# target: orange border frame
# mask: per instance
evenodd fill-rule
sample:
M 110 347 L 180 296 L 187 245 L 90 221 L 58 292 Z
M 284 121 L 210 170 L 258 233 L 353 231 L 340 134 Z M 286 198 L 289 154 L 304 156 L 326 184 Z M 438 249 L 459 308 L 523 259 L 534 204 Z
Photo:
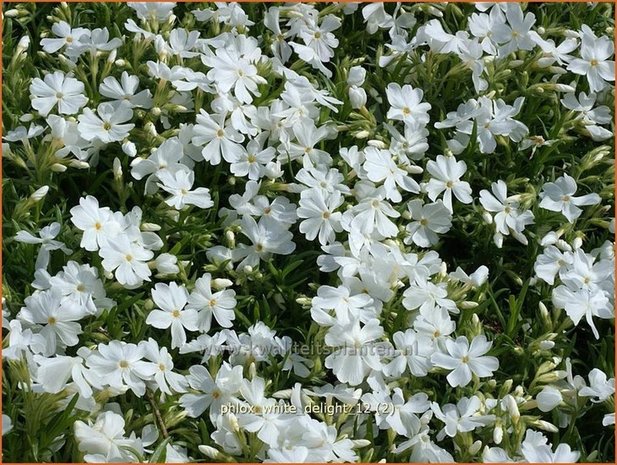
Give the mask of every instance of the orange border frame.
M 529 0 L 525 2 L 514 0 L 498 0 L 499 3 L 590 3 L 583 0 L 572 0 L 568 1 L 556 0 Z M 416 0 L 414 1 L 402 1 L 402 3 L 478 3 L 478 1 L 470 0 L 455 0 L 448 2 L 441 0 Z M 339 0 L 335 2 L 331 0 L 319 0 L 312 2 L 308 2 L 304 0 L 283 0 L 284 3 L 359 3 L 353 0 Z M 25 3 L 58 3 L 58 0 L 0 0 L 0 4 Z M 67 3 L 118 3 L 125 2 L 128 0 L 104 0 L 100 2 L 89 0 L 63 0 Z M 281 3 L 281 0 L 236 0 L 237 3 Z M 617 24 L 617 0 L 596 0 L 591 3 L 611 3 L 615 5 L 613 12 L 615 21 Z M 2 296 L 3 251 L 0 247 L 0 299 Z M 360 3 L 396 3 L 398 0 L 365 0 Z M 2 54 L 3 15 L 0 19 L 0 57 Z M 2 97 L 0 91 L 0 134 L 2 134 Z M 2 186 L 0 182 L 0 220 L 2 219 Z M 0 433 L 0 465 L 5 464 L 2 460 L 2 436 Z M 615 448 L 616 465 L 617 463 L 617 427 L 615 427 L 614 435 L 616 439 Z M 2 331 L 0 331 L 0 364 L 2 360 Z M 176 0 L 176 3 L 198 3 L 194 0 Z M 3 71 L 2 60 L 0 60 L 0 86 L 2 86 L 2 75 Z M 613 45 L 617 44 L 617 28 L 614 28 Z M 617 231 L 613 240 L 614 244 L 614 251 L 617 251 Z M 617 130 L 614 135 L 614 150 L 617 145 Z M 455 462 L 450 464 L 475 465 L 471 463 Z M 614 349 L 615 359 L 617 361 L 617 340 Z M 617 107 L 617 92 L 614 90 L 615 107 Z M 3 228 L 0 228 L 0 244 L 2 241 Z M 2 165 L 0 161 L 0 181 L 2 180 Z M 617 111 L 614 115 L 614 122 L 617 127 Z M 617 186 L 617 172 L 615 170 L 614 181 Z M 2 373 L 0 369 L 0 390 L 2 385 Z M 22 463 L 5 462 L 9 465 L 17 465 Z M 157 0 L 138 0 L 142 2 L 154 2 Z M 617 206 L 613 216 L 617 221 Z M 75 465 L 71 463 L 59 463 L 59 465 Z M 2 399 L 0 395 L 0 410 L 2 410 Z M 2 156 L 2 148 L 0 144 L 0 160 Z M 615 338 L 617 339 L 617 327 L 615 327 Z M 617 275 L 617 261 L 614 268 Z M 580 462 L 586 465 L 591 465 L 591 463 Z M 170 0 L 161 0 L 170 4 Z M 193 463 L 188 463 L 180 465 L 189 465 Z M 614 193 L 617 198 L 617 189 Z M 617 391 L 617 380 L 615 386 Z M 362 465 L 369 465 L 367 462 Z M 614 290 L 616 297 L 617 292 Z M 615 160 L 615 152 L 613 155 Z M 35 465 L 31 463 L 27 465 Z

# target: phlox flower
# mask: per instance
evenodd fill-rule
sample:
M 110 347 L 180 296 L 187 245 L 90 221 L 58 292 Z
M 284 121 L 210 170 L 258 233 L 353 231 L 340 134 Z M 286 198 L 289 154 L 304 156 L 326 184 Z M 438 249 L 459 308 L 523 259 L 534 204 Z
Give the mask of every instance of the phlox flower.
M 109 272 L 115 272 L 115 276 L 119 283 L 130 289 L 138 287 L 145 281 L 150 281 L 151 271 L 146 263 L 154 257 L 153 251 L 147 249 L 137 242 L 131 242 L 126 234 L 120 234 L 113 240 L 102 245 L 99 254 L 103 259 L 102 264 L 104 269 Z
M 152 363 L 143 361 L 143 349 L 135 344 L 113 340 L 106 344 L 99 344 L 96 351 L 90 354 L 86 360 L 86 364 L 103 383 L 117 389 L 121 389 L 126 386 L 130 389 L 138 396 L 144 396 L 146 388 L 144 381 L 150 378 L 154 375 L 156 368 Z
M 191 308 L 185 308 L 188 301 L 188 292 L 184 286 L 178 286 L 174 281 L 168 284 L 162 283 L 157 283 L 152 291 L 152 297 L 157 308 L 151 311 L 146 319 L 146 323 L 160 329 L 166 329 L 171 327 L 172 342 L 171 347 L 172 349 L 180 347 L 186 343 L 186 335 L 185 330 L 194 331 L 198 330 L 198 315 L 196 310 Z
M 422 199 L 415 199 L 406 204 L 411 215 L 412 222 L 406 225 L 406 231 L 408 235 L 403 241 L 407 244 L 414 243 L 421 247 L 429 247 L 437 243 L 439 239 L 438 234 L 446 233 L 452 226 L 451 220 L 452 216 L 441 200 L 433 203 L 423 205 Z
M 333 325 L 325 335 L 325 343 L 335 350 L 325 358 L 325 366 L 333 371 L 340 382 L 348 383 L 352 386 L 356 386 L 362 382 L 371 370 L 381 370 L 382 366 L 379 355 L 374 343 L 383 336 L 383 330 L 377 319 L 372 319 L 361 327 L 359 319 L 353 319 L 349 323 Z
M 47 116 L 56 104 L 58 113 L 70 115 L 78 113 L 80 109 L 88 103 L 88 98 L 84 95 L 85 89 L 83 83 L 72 77 L 69 77 L 60 71 L 56 71 L 46 75 L 42 81 L 40 78 L 33 79 L 29 89 L 31 95 L 32 107 L 40 113 L 43 117 Z
M 565 172 L 564 175 L 554 181 L 544 184 L 540 193 L 540 207 L 544 208 L 551 211 L 561 212 L 571 224 L 582 214 L 581 206 L 594 205 L 600 203 L 601 199 L 599 195 L 595 193 L 578 196 L 574 196 L 577 189 L 576 181 Z
M 321 189 L 316 188 L 313 188 L 302 191 L 297 214 L 300 218 L 304 218 L 299 227 L 300 231 L 305 234 L 308 240 L 314 240 L 318 235 L 320 244 L 326 245 L 335 241 L 335 232 L 341 232 L 342 228 L 340 224 L 342 213 L 333 211 L 341 206 L 344 200 L 340 192 L 336 191 L 330 194 Z
M 422 101 L 423 95 L 422 89 L 415 89 L 410 85 L 405 85 L 402 87 L 396 83 L 390 83 L 386 89 L 386 94 L 391 107 L 388 111 L 387 118 L 393 120 L 398 120 L 402 121 L 407 125 L 413 125 L 414 123 L 425 124 L 429 123 L 429 117 L 428 112 L 431 108 L 431 104 Z
M 469 183 L 459 180 L 467 170 L 466 162 L 462 161 L 458 161 L 453 157 L 445 157 L 442 155 L 438 155 L 436 161 L 430 160 L 427 164 L 427 170 L 431 176 L 431 178 L 424 188 L 432 201 L 435 201 L 439 195 L 443 194 L 443 205 L 451 212 L 453 212 L 452 199 L 453 194 L 461 202 L 467 204 L 472 202 L 471 189 Z
M 163 190 L 171 194 L 171 197 L 165 200 L 166 204 L 180 211 L 188 205 L 194 205 L 200 208 L 210 208 L 215 204 L 211 199 L 209 189 L 202 187 L 191 190 L 194 182 L 194 172 L 191 170 L 184 170 L 180 169 L 173 174 L 166 170 L 161 170 L 157 175 L 161 182 L 156 184 Z
M 35 270 L 47 269 L 50 258 L 50 251 L 61 249 L 66 255 L 73 252 L 62 242 L 55 239 L 60 232 L 61 226 L 59 223 L 55 222 L 42 228 L 39 232 L 39 238 L 26 231 L 18 231 L 15 237 L 16 241 L 29 244 L 40 244 L 40 248 L 35 263 Z
M 398 187 L 408 192 L 415 193 L 419 193 L 420 187 L 416 181 L 409 177 L 407 171 L 399 167 L 394 160 L 390 151 L 386 150 L 380 150 L 373 147 L 368 147 L 364 150 L 366 159 L 363 166 L 367 173 L 367 178 L 371 181 L 377 183 L 383 182 L 383 184 L 387 199 L 398 204 L 402 199 Z
M 465 386 L 472 380 L 472 374 L 481 378 L 491 376 L 493 372 L 497 370 L 499 366 L 498 358 L 484 355 L 490 350 L 492 342 L 487 341 L 485 336 L 481 335 L 473 338 L 470 344 L 468 339 L 464 336 L 460 336 L 455 339 L 445 339 L 445 352 L 436 352 L 431 356 L 431 360 L 434 365 L 451 371 L 447 376 L 447 380 L 452 387 Z
M 233 324 L 232 322 L 235 318 L 234 308 L 236 307 L 235 291 L 231 289 L 226 289 L 213 292 L 212 287 L 212 278 L 210 274 L 206 273 L 195 281 L 195 289 L 189 294 L 187 309 L 191 309 L 197 311 L 197 324 L 200 331 L 207 332 L 210 330 L 213 315 L 218 324 L 224 328 L 230 328 Z
M 124 124 L 134 116 L 129 103 L 122 103 L 116 106 L 110 103 L 101 103 L 97 108 L 97 113 L 86 107 L 83 112 L 79 117 L 79 122 L 78 129 L 81 137 L 88 141 L 97 140 L 103 143 L 108 143 L 123 140 L 136 125 L 130 123 Z

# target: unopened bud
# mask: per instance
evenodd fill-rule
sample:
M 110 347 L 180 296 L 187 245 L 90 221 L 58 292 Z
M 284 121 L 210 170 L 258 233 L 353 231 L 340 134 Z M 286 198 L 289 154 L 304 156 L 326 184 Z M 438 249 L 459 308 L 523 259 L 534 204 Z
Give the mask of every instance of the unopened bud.
M 122 178 L 123 171 L 122 170 L 122 166 L 120 161 L 116 156 L 113 161 L 113 167 L 112 169 L 115 181 L 116 180 L 121 180 Z
M 476 440 L 468 449 L 470 454 L 473 455 L 477 454 L 482 446 L 482 442 L 480 440 Z
M 233 283 L 231 280 L 224 278 L 217 278 L 213 280 L 212 280 L 211 284 L 214 289 L 222 289 L 227 288 L 233 285 Z
M 205 445 L 198 445 L 198 450 L 209 458 L 219 461 L 223 458 L 223 454 L 221 454 L 218 450 L 213 447 Z
M 43 199 L 47 194 L 49 190 L 49 186 L 45 185 L 45 186 L 41 187 L 31 194 L 30 199 L 31 201 L 36 202 L 37 202 Z
M 67 166 L 60 163 L 55 163 L 51 166 L 51 170 L 54 172 L 58 172 L 59 173 L 64 172 L 67 170 Z

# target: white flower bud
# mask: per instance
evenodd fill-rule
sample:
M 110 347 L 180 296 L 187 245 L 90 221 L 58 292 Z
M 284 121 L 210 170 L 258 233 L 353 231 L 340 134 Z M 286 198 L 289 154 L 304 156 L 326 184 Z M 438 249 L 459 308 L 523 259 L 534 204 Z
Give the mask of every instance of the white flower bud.
M 539 345 L 540 349 L 544 350 L 548 350 L 552 349 L 555 345 L 555 343 L 554 341 L 544 340 L 539 343 Z
M 117 53 L 117 49 L 115 49 L 111 51 L 107 58 L 107 62 L 110 63 L 114 63 L 116 59 Z
M 350 86 L 360 86 L 364 83 L 366 76 L 366 70 L 360 66 L 353 66 L 349 71 L 347 82 Z
M 86 169 L 90 168 L 90 164 L 84 161 L 75 159 L 70 161 L 69 166 L 79 169 Z
M 502 248 L 503 244 L 503 235 L 497 232 L 494 236 L 493 239 L 495 244 L 498 248 Z
M 116 180 L 121 180 L 122 178 L 123 171 L 122 170 L 122 166 L 120 161 L 116 156 L 113 161 L 113 167 L 112 169 L 115 181 Z
M 223 456 L 216 448 L 210 446 L 204 445 L 199 445 L 198 448 L 200 452 L 201 452 L 209 458 L 216 460 L 220 460 Z
M 142 223 L 140 228 L 142 231 L 153 232 L 159 231 L 161 228 L 161 226 L 157 224 L 153 223 Z
M 502 442 L 503 438 L 503 429 L 501 425 L 501 423 L 497 423 L 493 431 L 493 441 L 498 445 Z
M 512 395 L 508 394 L 503 399 L 505 406 L 511 417 L 514 424 L 516 424 L 520 418 L 520 414 L 518 406 L 515 399 Z
M 67 166 L 60 163 L 55 163 L 51 166 L 51 170 L 54 172 L 58 172 L 59 173 L 64 172 L 67 170 Z
M 490 225 L 491 224 L 493 223 L 493 219 L 492 215 L 488 212 L 484 211 L 482 214 L 482 217 L 485 222 Z
M 463 309 L 471 309 L 475 308 L 479 305 L 477 302 L 469 301 L 463 301 L 462 303 L 461 301 L 460 308 Z M 475 313 L 474 316 L 476 316 Z
M 33 120 L 34 116 L 34 115 L 30 113 L 27 113 L 23 115 L 18 119 L 22 122 L 29 122 Z
M 119 59 L 115 61 L 114 65 L 118 67 L 124 67 L 126 65 L 126 61 L 123 59 Z
M 177 257 L 171 254 L 167 253 L 162 253 L 156 257 L 155 262 L 156 267 L 159 272 L 165 274 L 174 274 L 179 272 L 179 268 L 177 265 Z
M 364 131 L 360 131 L 354 136 L 358 139 L 365 139 L 371 134 L 366 130 L 362 130 Z
M 367 145 L 381 149 L 385 149 L 387 146 L 384 142 L 379 140 L 374 139 L 370 139 L 372 140 L 367 141 Z
M 583 241 L 581 237 L 577 237 L 573 240 L 572 244 L 572 248 L 575 250 L 576 250 L 582 247 Z
M 535 421 L 530 423 L 530 425 L 535 426 L 540 429 L 551 433 L 557 433 L 559 430 L 556 426 L 551 423 L 548 422 L 543 420 L 537 420 Z
M 127 156 L 131 157 L 135 157 L 137 153 L 136 145 L 132 142 L 127 140 L 128 141 L 123 142 L 122 145 L 122 150 Z
M 13 18 L 19 16 L 19 10 L 15 9 L 9 9 L 11 10 L 7 10 L 4 14 L 5 17 L 9 18 Z
M 16 54 L 19 54 L 28 49 L 30 44 L 30 40 L 29 36 L 25 36 L 27 35 L 21 37 L 16 48 Z
M 161 109 L 158 107 L 154 107 L 150 110 L 152 115 L 156 117 L 160 116 L 161 113 Z
M 367 99 L 367 95 L 365 90 L 360 87 L 353 86 L 349 88 L 348 95 L 353 109 L 359 109 L 366 105 Z
M 471 455 L 474 455 L 479 452 L 479 451 L 482 446 L 482 442 L 479 440 L 477 440 L 470 446 L 468 450 Z
M 229 287 L 233 285 L 233 283 L 231 280 L 223 278 L 217 278 L 213 280 L 212 280 L 211 284 L 213 289 L 223 289 Z
M 371 441 L 364 439 L 358 439 L 356 440 L 352 440 L 353 444 L 353 448 L 360 448 L 365 447 L 371 444 Z
M 30 199 L 31 201 L 36 202 L 37 202 L 43 199 L 47 194 L 49 190 L 49 186 L 45 185 L 45 186 L 41 187 L 31 194 Z

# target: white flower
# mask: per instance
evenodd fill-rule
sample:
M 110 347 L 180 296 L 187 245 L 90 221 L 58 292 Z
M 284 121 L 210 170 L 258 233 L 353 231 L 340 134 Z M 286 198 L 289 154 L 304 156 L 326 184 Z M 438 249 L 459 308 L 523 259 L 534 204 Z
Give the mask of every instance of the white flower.
M 576 58 L 571 61 L 568 66 L 568 70 L 576 74 L 586 76 L 589 84 L 589 88 L 591 92 L 598 92 L 604 89 L 607 85 L 606 81 L 615 81 L 615 61 L 609 60 L 614 54 L 614 46 L 612 41 L 607 37 L 596 37 L 592 30 L 586 25 L 584 25 L 581 32 L 581 58 Z
M 382 367 L 377 349 L 373 343 L 383 335 L 383 330 L 377 319 L 373 319 L 361 327 L 359 320 L 355 319 L 346 324 L 339 324 L 331 327 L 325 337 L 325 343 L 335 350 L 325 359 L 325 366 L 333 371 L 340 382 L 348 383 L 352 386 L 356 386 L 362 382 L 371 370 L 381 371 Z
M 411 85 L 405 85 L 401 88 L 400 84 L 394 83 L 390 83 L 386 88 L 387 99 L 391 106 L 387 114 L 388 119 L 403 121 L 406 125 L 421 124 L 426 125 L 429 121 L 429 117 L 428 112 L 431 108 L 431 104 L 422 101 L 423 93 L 422 89 L 413 89 Z
M 320 244 L 326 245 L 335 241 L 335 232 L 341 232 L 342 228 L 340 224 L 342 213 L 333 211 L 341 206 L 344 200 L 340 192 L 336 191 L 329 194 L 324 190 L 317 188 L 313 188 L 302 191 L 297 214 L 300 218 L 305 218 L 300 224 L 299 228 L 301 232 L 305 234 L 308 240 L 314 240 L 318 235 Z
M 61 249 L 66 254 L 72 253 L 72 251 L 66 247 L 64 243 L 55 239 L 60 232 L 61 226 L 59 223 L 55 222 L 42 228 L 39 232 L 39 238 L 26 231 L 18 231 L 15 237 L 16 241 L 29 244 L 39 244 L 41 245 L 35 264 L 35 269 L 47 269 L 50 257 L 49 251 Z
M 80 420 L 74 422 L 74 431 L 79 450 L 85 454 L 84 459 L 88 462 L 97 462 L 101 461 L 110 462 L 133 462 L 139 460 L 135 453 L 144 454 L 142 442 L 133 435 L 127 439 L 125 436 L 125 421 L 123 417 L 111 411 L 107 411 L 98 415 L 94 424 L 87 424 Z
M 166 329 L 171 326 L 172 343 L 171 349 L 183 346 L 186 342 L 186 336 L 185 329 L 195 332 L 198 328 L 197 322 L 198 318 L 197 310 L 190 308 L 185 309 L 188 299 L 188 292 L 184 286 L 178 286 L 174 281 L 169 284 L 161 283 L 157 283 L 152 291 L 152 297 L 157 307 L 149 313 L 146 319 L 146 323 L 160 329 Z
M 438 234 L 446 233 L 450 229 L 452 225 L 451 221 L 452 217 L 450 211 L 446 208 L 441 200 L 434 203 L 424 204 L 421 199 L 416 199 L 409 202 L 407 206 L 413 221 L 406 226 L 406 231 L 409 235 L 403 240 L 407 244 L 414 243 L 421 247 L 429 247 L 436 244 L 439 239 Z
M 208 78 L 215 82 L 221 91 L 225 93 L 229 92 L 233 89 L 235 97 L 242 103 L 251 103 L 253 100 L 253 95 L 259 97 L 258 85 L 267 83 L 266 79 L 258 75 L 257 68 L 248 60 L 234 47 L 219 47 L 213 56 L 203 57 L 204 63 L 212 69 L 207 73 Z
M 447 404 L 441 407 L 435 402 L 431 402 L 431 408 L 437 418 L 445 424 L 444 428 L 437 434 L 437 440 L 443 440 L 444 436 L 454 437 L 460 432 L 468 432 L 488 424 L 494 419 L 494 415 L 477 415 L 483 402 L 476 396 L 472 396 L 471 398 L 463 397 L 455 404 Z
M 445 157 L 442 155 L 438 155 L 435 161 L 431 160 L 427 163 L 427 170 L 432 177 L 425 186 L 425 189 L 432 201 L 435 201 L 439 195 L 443 192 L 443 203 L 450 212 L 453 212 L 452 203 L 452 192 L 461 203 L 467 204 L 472 202 L 471 192 L 472 192 L 470 185 L 467 182 L 459 180 L 467 170 L 466 162 L 462 161 L 458 161 L 453 157 Z
M 257 223 L 251 216 L 245 215 L 242 219 L 242 232 L 252 243 L 251 247 L 241 243 L 238 252 L 238 256 L 243 259 L 239 266 L 240 269 L 248 265 L 253 267 L 257 266 L 260 260 L 267 260 L 273 254 L 287 255 L 292 253 L 297 246 L 292 242 L 293 234 L 285 229 L 275 227 L 272 223 L 266 222 L 263 218 Z
M 480 202 L 486 211 L 496 214 L 493 220 L 496 227 L 496 237 L 495 242 L 501 249 L 501 235 L 507 235 L 512 234 L 517 240 L 525 245 L 528 243 L 527 238 L 522 234 L 526 226 L 533 223 L 534 215 L 530 210 L 520 211 L 519 208 L 518 196 L 511 196 L 507 197 L 507 187 L 505 181 L 499 180 L 491 185 L 492 193 L 487 190 L 480 191 Z
M 243 379 L 243 371 L 242 366 L 231 366 L 227 362 L 223 362 L 218 371 L 214 379 L 207 369 L 201 365 L 195 365 L 190 367 L 187 379 L 191 388 L 198 392 L 185 394 L 180 399 L 180 405 L 186 410 L 188 415 L 195 418 L 199 417 L 204 411 L 209 410 L 210 419 L 214 421 L 217 417 L 221 416 L 221 406 L 237 404 L 240 402 L 237 396 L 239 394 Z
M 579 396 L 592 397 L 591 401 L 595 403 L 603 402 L 615 393 L 615 379 L 614 378 L 607 379 L 607 375 L 599 369 L 595 368 L 590 371 L 588 376 L 590 385 L 582 388 L 579 392 Z
M 67 301 L 63 303 L 61 297 L 56 291 L 49 290 L 41 292 L 36 292 L 24 300 L 25 305 L 18 314 L 20 319 L 32 325 L 34 324 L 43 325 L 38 334 L 45 338 L 46 344 L 45 354 L 56 354 L 58 340 L 66 346 L 75 346 L 80 342 L 78 337 L 82 332 L 81 326 L 77 322 L 85 316 L 85 312 L 74 303 Z
M 577 462 L 580 456 L 580 452 L 572 451 L 569 445 L 565 444 L 559 444 L 553 453 L 552 449 L 552 445 L 548 443 L 547 438 L 541 433 L 530 430 L 527 430 L 525 437 L 521 445 L 521 453 L 526 461 L 530 463 L 573 463 Z
M 497 370 L 499 366 L 498 359 L 494 357 L 485 355 L 490 349 L 492 342 L 487 341 L 485 336 L 481 335 L 473 338 L 471 345 L 465 336 L 459 336 L 456 340 L 450 339 L 445 339 L 445 352 L 437 352 L 431 356 L 431 361 L 437 366 L 451 371 L 446 378 L 452 387 L 465 386 L 472 380 L 472 374 L 481 378 L 491 376 L 493 372 Z
M 62 21 L 53 24 L 51 30 L 58 38 L 45 38 L 40 41 L 41 45 L 44 51 L 48 53 L 54 53 L 66 46 L 67 48 L 67 53 L 72 54 L 73 50 L 79 48 L 81 37 L 87 37 L 91 32 L 87 29 L 78 27 L 73 29 L 66 21 Z
M 226 124 L 227 114 L 220 114 L 210 115 L 202 109 L 197 117 L 197 123 L 193 128 L 193 132 L 192 143 L 198 146 L 203 146 L 202 153 L 203 158 L 213 165 L 218 165 L 222 158 L 229 163 L 233 163 L 237 160 L 242 158 L 242 155 L 245 150 L 240 144 L 244 140 L 244 136 L 231 127 L 231 124 Z
M 56 104 L 58 113 L 71 115 L 78 113 L 80 109 L 88 103 L 88 99 L 84 94 L 84 84 L 74 78 L 65 76 L 60 70 L 46 75 L 43 80 L 37 78 L 33 79 L 30 88 L 32 107 L 45 117 L 49 114 Z
M 97 115 L 90 108 L 85 108 L 83 114 L 79 116 L 79 120 L 78 129 L 81 137 L 88 141 L 97 140 L 106 143 L 123 140 L 135 126 L 134 124 L 121 124 L 132 119 L 133 113 L 128 103 L 123 103 L 115 106 L 110 103 L 101 103 L 97 108 Z
M 95 251 L 107 244 L 109 240 L 115 238 L 121 229 L 121 225 L 108 207 L 100 208 L 98 200 L 92 196 L 88 196 L 84 198 L 80 198 L 79 205 L 74 207 L 70 210 L 72 223 L 83 232 L 80 247 L 84 248 L 89 251 Z
M 183 170 L 181 169 L 172 174 L 170 171 L 162 170 L 156 174 L 162 183 L 157 183 L 158 187 L 173 195 L 165 201 L 166 204 L 173 207 L 178 210 L 181 210 L 188 205 L 194 205 L 204 209 L 212 207 L 214 203 L 211 199 L 209 189 L 202 187 L 191 190 L 194 182 L 194 172 L 191 170 Z
M 150 108 L 152 105 L 152 96 L 148 89 L 138 92 L 137 91 L 139 84 L 139 78 L 124 71 L 119 82 L 114 76 L 109 76 L 103 80 L 99 87 L 99 92 L 104 96 L 114 100 L 118 106 L 123 102 L 127 102 L 131 108 L 135 107 Z
M 613 306 L 609 301 L 605 294 L 600 290 L 582 289 L 575 291 L 570 290 L 567 286 L 562 285 L 556 288 L 553 293 L 552 298 L 554 305 L 558 308 L 565 309 L 565 311 L 575 325 L 578 325 L 584 316 L 596 339 L 600 338 L 599 333 L 593 321 L 593 316 L 605 319 L 609 319 L 614 318 Z
M 198 317 L 197 321 L 199 330 L 207 333 L 211 327 L 212 315 L 218 324 L 224 328 L 230 328 L 233 324 L 232 322 L 235 318 L 234 308 L 236 307 L 235 291 L 230 289 L 212 292 L 211 283 L 212 279 L 210 274 L 206 273 L 200 278 L 195 281 L 195 287 L 189 296 L 187 309 L 192 309 L 198 312 Z
M 146 262 L 152 259 L 154 255 L 152 251 L 146 249 L 141 245 L 135 242 L 131 242 L 127 236 L 123 234 L 101 246 L 99 253 L 103 259 L 102 264 L 105 270 L 109 272 L 115 271 L 115 276 L 119 283 L 130 289 L 138 287 L 145 281 L 150 281 L 151 271 Z
M 370 146 L 364 149 L 366 160 L 363 166 L 367 173 L 368 179 L 376 183 L 384 181 L 384 189 L 386 194 L 386 198 L 396 203 L 400 202 L 402 198 L 397 186 L 408 192 L 417 193 L 421 190 L 417 182 L 408 176 L 408 172 L 398 166 L 395 162 L 391 153 L 387 150 L 380 150 Z
M 143 341 L 140 343 L 145 359 L 155 365 L 156 369 L 154 373 L 153 380 L 162 392 L 171 395 L 173 391 L 180 393 L 186 392 L 186 388 L 188 383 L 183 375 L 173 372 L 174 365 L 173 360 L 166 347 L 159 348 L 157 342 L 153 339 L 149 337 L 148 341 Z
M 117 389 L 122 389 L 126 386 L 132 390 L 137 396 L 143 396 L 146 390 L 146 386 L 144 380 L 149 379 L 154 375 L 156 368 L 152 363 L 143 361 L 143 350 L 137 345 L 120 341 L 113 340 L 106 344 L 99 344 L 97 350 L 89 355 L 86 360 L 86 364 L 105 384 Z
M 572 223 L 581 215 L 582 211 L 578 206 L 594 205 L 600 203 L 601 199 L 599 195 L 594 193 L 576 197 L 573 195 L 576 193 L 577 187 L 575 180 L 567 174 L 565 174 L 553 182 L 549 182 L 543 185 L 542 191 L 540 194 L 541 201 L 539 206 L 551 211 L 560 212 Z

